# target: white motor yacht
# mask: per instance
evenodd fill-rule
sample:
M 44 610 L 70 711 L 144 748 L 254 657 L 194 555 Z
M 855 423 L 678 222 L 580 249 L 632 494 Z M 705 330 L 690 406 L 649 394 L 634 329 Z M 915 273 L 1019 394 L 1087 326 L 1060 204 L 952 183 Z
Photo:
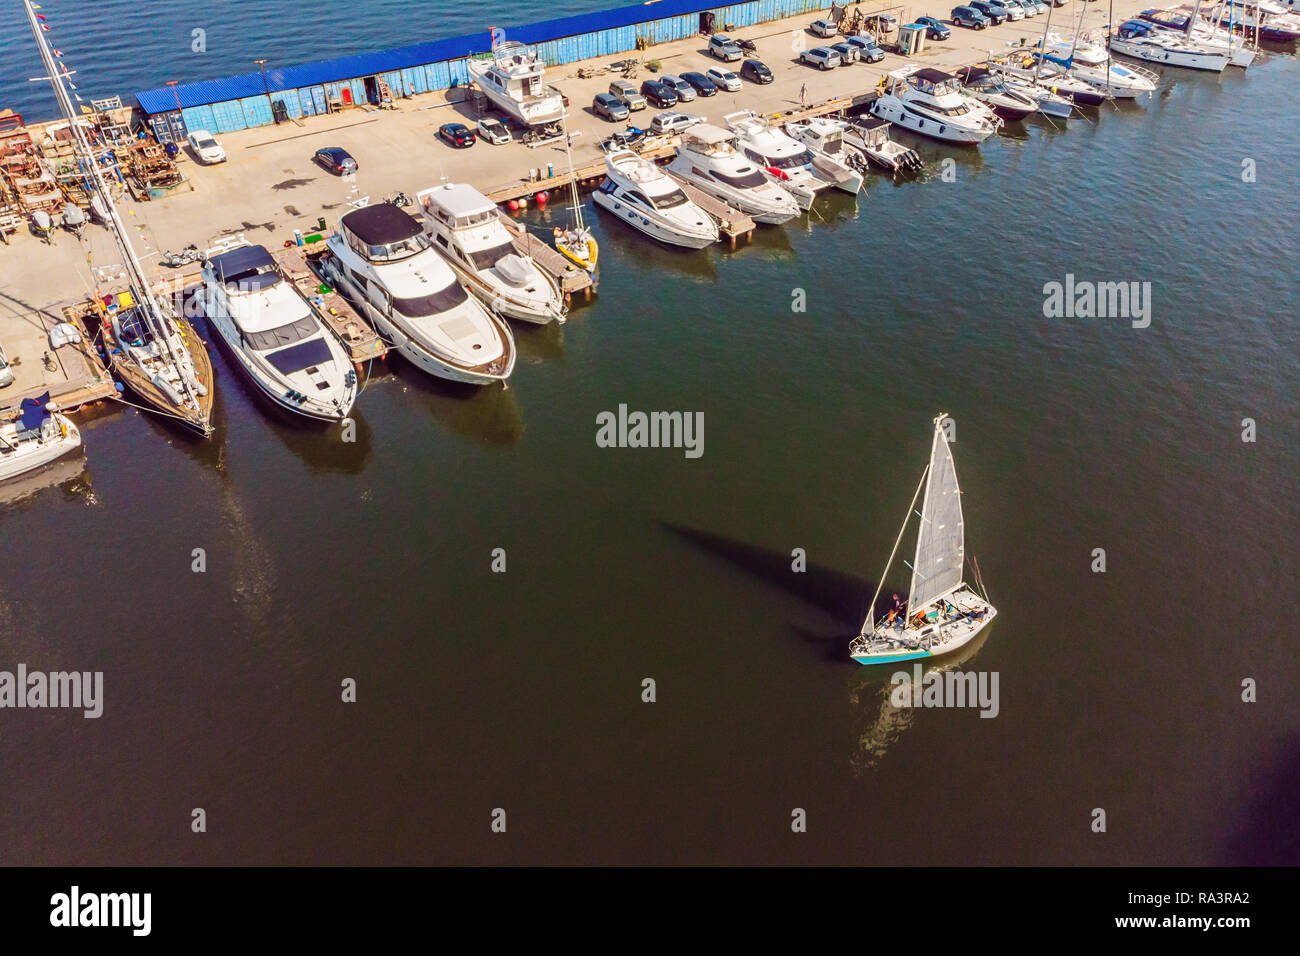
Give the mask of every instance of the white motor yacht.
M 567 311 L 559 285 L 529 257 L 516 248 L 513 237 L 502 221 L 494 203 L 470 185 L 449 183 L 419 192 L 416 196 L 435 250 L 441 254 L 474 294 L 495 311 L 510 318 L 537 324 L 564 323 Z
M 417 220 L 394 204 L 385 203 L 349 211 L 326 242 L 329 254 L 323 266 L 332 284 L 344 291 L 381 334 L 411 362 L 429 374 L 448 380 L 473 384 L 487 384 L 508 379 L 518 358 L 513 337 L 505 321 L 487 310 L 476 297 L 470 296 L 446 261 L 432 247 L 432 241 Z
M 718 225 L 710 215 L 689 199 L 679 185 L 661 169 L 629 150 L 617 150 L 606 157 L 606 178 L 592 197 L 596 203 L 629 225 L 664 243 L 696 249 L 703 248 L 717 242 L 720 237 Z
M 828 117 L 814 117 L 805 120 L 785 123 L 783 128 L 788 135 L 807 146 L 814 156 L 825 161 L 837 175 L 836 187 L 844 191 L 856 194 L 862 187 L 866 158 L 857 148 L 847 143 L 844 135 L 845 125 L 844 121 Z
M 755 164 L 771 181 L 791 194 L 801 209 L 808 210 L 820 190 L 837 185 L 843 172 L 812 153 L 808 147 L 768 124 L 753 111 L 745 110 L 728 114 L 723 118 L 727 128 L 736 134 L 737 142 L 746 158 Z
M 1159 29 L 1153 24 L 1138 20 L 1129 20 L 1120 25 L 1110 39 L 1110 49 L 1114 52 L 1135 58 L 1166 65 L 1216 72 L 1221 72 L 1228 64 L 1230 53 L 1223 48 L 1212 48 L 1189 40 L 1183 36 Z
M 263 246 L 246 246 L 213 256 L 203 264 L 201 297 L 207 321 L 252 383 L 279 408 L 319 421 L 340 421 L 348 416 L 357 394 L 357 375 L 341 342 L 312 306 L 284 276 L 268 251 Z
M 891 124 L 886 120 L 869 115 L 854 117 L 847 122 L 844 132 L 846 143 L 857 148 L 871 161 L 895 174 L 923 169 L 924 164 L 919 154 L 914 150 L 891 140 L 888 131 Z
M 967 93 L 990 108 L 999 116 L 1007 120 L 1019 120 L 1039 110 L 1039 101 L 1025 91 L 1012 88 L 1004 75 L 982 65 L 975 65 L 961 69 L 957 75 Z
M 559 122 L 564 116 L 563 93 L 545 83 L 545 64 L 536 51 L 522 43 L 508 41 L 495 46 L 490 57 L 474 58 L 467 61 L 466 68 L 473 83 L 500 109 L 526 126 L 540 126 Z
M 996 132 L 1002 122 L 990 107 L 961 95 L 960 86 L 955 76 L 936 69 L 913 64 L 887 74 L 879 97 L 871 104 L 870 111 L 876 116 L 907 129 L 942 141 L 971 144 L 980 143 Z
M 677 154 L 667 167 L 668 171 L 680 179 L 744 212 L 757 222 L 779 224 L 797 216 L 801 210 L 792 195 L 775 184 L 736 147 L 734 132 L 708 124 L 699 124 L 682 132 Z

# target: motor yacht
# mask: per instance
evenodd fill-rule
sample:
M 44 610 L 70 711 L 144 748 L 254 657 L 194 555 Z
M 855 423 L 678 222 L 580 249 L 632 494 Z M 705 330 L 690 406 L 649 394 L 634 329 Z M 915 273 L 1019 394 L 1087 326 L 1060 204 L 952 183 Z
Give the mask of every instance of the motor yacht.
M 666 168 L 672 175 L 744 212 L 757 222 L 779 224 L 797 216 L 800 210 L 793 196 L 775 184 L 737 148 L 735 134 L 728 130 L 708 124 L 699 124 L 683 132 L 677 154 Z
M 1039 103 L 1036 98 L 1021 90 L 1012 89 L 1005 76 L 981 64 L 961 69 L 956 75 L 969 95 L 989 107 L 999 116 L 1007 120 L 1019 120 L 1039 110 Z
M 801 209 L 808 210 L 819 191 L 837 185 L 846 176 L 842 164 L 831 163 L 813 154 L 807 146 L 768 124 L 750 109 L 724 115 L 724 123 L 736 136 L 738 144 L 745 157 L 755 164 L 771 181 L 791 194 Z
M 847 121 L 844 132 L 845 142 L 855 147 L 869 160 L 893 173 L 916 171 L 923 168 L 924 164 L 917 151 L 893 141 L 889 135 L 890 122 L 870 115 L 855 117 Z
M 667 244 L 697 249 L 713 244 L 720 239 L 719 227 L 710 215 L 690 200 L 678 184 L 666 173 L 651 162 L 628 150 L 618 150 L 606 156 L 606 177 L 593 196 L 595 202 L 625 222 L 649 236 Z
M 813 117 L 804 120 L 784 123 L 783 130 L 792 138 L 808 147 L 814 156 L 823 159 L 837 174 L 836 188 L 855 194 L 862 188 L 866 157 L 855 147 L 846 142 L 844 133 L 845 125 L 844 121 L 828 117 Z
M 211 257 L 203 264 L 201 297 L 205 317 L 241 369 L 262 394 L 279 407 L 317 421 L 340 421 L 348 416 L 357 394 L 357 375 L 341 342 L 312 306 L 285 277 L 268 251 L 262 246 L 244 246 Z
M 980 143 L 995 133 L 1002 123 L 991 108 L 978 101 L 962 96 L 957 77 L 939 70 L 913 64 L 886 74 L 880 96 L 870 106 L 872 114 L 910 130 L 941 141 L 970 144 Z
M 532 258 L 519 250 L 501 218 L 494 203 L 471 185 L 449 183 L 415 194 L 434 247 L 479 299 L 490 308 L 507 317 L 537 324 L 565 321 L 567 309 L 559 286 Z
M 436 377 L 471 384 L 487 384 L 508 379 L 518 358 L 509 326 L 468 293 L 456 274 L 437 251 L 419 221 L 394 204 L 384 203 L 355 209 L 344 215 L 326 245 L 329 254 L 322 265 L 329 280 L 346 294 L 388 342 L 417 367 Z
M 495 46 L 490 57 L 474 58 L 467 61 L 466 68 L 472 81 L 495 106 L 526 126 L 542 126 L 559 122 L 564 116 L 563 93 L 545 83 L 545 63 L 535 50 L 522 43 L 507 41 Z

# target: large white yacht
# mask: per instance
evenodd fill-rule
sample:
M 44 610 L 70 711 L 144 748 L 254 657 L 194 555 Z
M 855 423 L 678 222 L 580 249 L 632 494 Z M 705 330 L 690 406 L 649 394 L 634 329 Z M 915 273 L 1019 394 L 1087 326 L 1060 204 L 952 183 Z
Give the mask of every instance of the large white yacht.
M 491 57 L 467 60 L 467 70 L 473 83 L 500 109 L 526 126 L 539 126 L 559 122 L 564 114 L 563 93 L 545 83 L 545 63 L 532 48 L 512 40 L 495 45 Z
M 378 331 L 412 363 L 433 376 L 471 384 L 487 384 L 507 379 L 513 370 L 517 356 L 514 340 L 508 326 L 466 291 L 451 268 L 431 246 L 431 240 L 417 220 L 391 202 L 349 211 L 326 242 L 329 254 L 324 265 L 327 277 L 347 294 Z
M 711 216 L 689 199 L 678 184 L 661 169 L 629 150 L 618 150 L 606 155 L 606 179 L 592 196 L 595 202 L 631 226 L 664 243 L 696 249 L 703 248 L 718 241 L 720 236 L 718 226 Z
M 1104 45 L 1080 39 L 1073 43 L 1055 34 L 1049 34 L 1046 39 L 1047 53 L 1049 60 L 1067 68 L 1070 74 L 1100 90 L 1105 90 L 1118 99 L 1133 99 L 1156 90 L 1158 76 L 1151 71 L 1135 66 L 1126 66 L 1113 60 Z
M 939 70 L 914 64 L 886 74 L 884 88 L 869 109 L 872 113 L 895 124 L 938 140 L 969 144 L 980 143 L 996 132 L 1002 122 L 991 109 L 978 101 L 962 96 L 957 78 Z
M 728 129 L 734 132 L 745 157 L 755 164 L 774 183 L 789 192 L 803 211 L 809 209 L 818 192 L 823 189 L 838 185 L 838 174 L 831 165 L 813 155 L 809 148 L 780 130 L 771 126 L 750 109 L 724 115 L 724 121 Z
M 1153 24 L 1138 20 L 1129 20 L 1120 25 L 1110 39 L 1110 49 L 1114 52 L 1139 59 L 1174 66 L 1217 72 L 1221 72 L 1228 64 L 1231 54 L 1227 49 L 1210 47 L 1158 28 Z
M 448 183 L 417 193 L 416 197 L 435 248 L 481 301 L 502 315 L 535 324 L 565 321 L 566 309 L 562 293 L 555 281 L 515 247 L 513 238 L 501 220 L 494 203 L 471 185 Z
M 708 124 L 699 124 L 683 131 L 677 154 L 667 168 L 671 173 L 701 190 L 739 209 L 758 222 L 778 224 L 797 216 L 801 210 L 792 195 L 769 181 L 767 176 L 737 149 L 733 132 Z
M 1151 23 L 1160 29 L 1184 36 L 1196 43 L 1212 48 L 1227 50 L 1229 54 L 1229 65 L 1245 68 L 1253 63 L 1257 52 L 1249 44 L 1247 37 L 1231 30 L 1240 27 L 1240 15 L 1219 24 L 1200 16 L 1193 22 L 1189 11 L 1173 9 L 1167 10 L 1154 8 L 1142 11 L 1139 16 L 1143 20 Z
M 285 279 L 269 252 L 262 246 L 244 246 L 210 257 L 202 269 L 204 315 L 244 372 L 258 389 L 279 407 L 317 421 L 340 421 L 348 416 L 357 394 L 357 378 L 343 345 L 292 284 Z
M 783 128 L 788 135 L 807 146 L 815 158 L 823 161 L 822 165 L 833 171 L 836 176 L 835 186 L 844 191 L 856 194 L 862 187 L 866 158 L 858 149 L 845 141 L 845 121 L 827 117 L 813 117 L 801 121 L 785 123 Z

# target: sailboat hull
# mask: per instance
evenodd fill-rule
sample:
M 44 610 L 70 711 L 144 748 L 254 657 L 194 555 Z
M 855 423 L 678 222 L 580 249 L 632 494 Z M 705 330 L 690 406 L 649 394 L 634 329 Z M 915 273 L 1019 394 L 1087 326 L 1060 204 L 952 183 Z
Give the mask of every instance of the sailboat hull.
M 851 658 L 863 665 L 894 663 L 925 658 L 938 657 L 957 651 L 976 637 L 998 615 L 993 605 L 983 604 L 987 611 L 981 621 L 973 621 L 968 618 L 958 621 L 949 630 L 942 632 L 945 639 L 926 648 L 908 648 L 901 643 L 893 646 L 886 644 L 877 647 L 875 642 L 865 650 L 851 653 Z

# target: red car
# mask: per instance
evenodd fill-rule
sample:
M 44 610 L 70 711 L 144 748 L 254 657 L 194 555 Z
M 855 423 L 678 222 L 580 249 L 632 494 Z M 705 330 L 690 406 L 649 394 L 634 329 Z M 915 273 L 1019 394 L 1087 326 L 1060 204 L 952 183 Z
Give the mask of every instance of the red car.
M 473 146 L 476 141 L 476 134 L 466 126 L 459 123 L 450 123 L 440 126 L 438 133 L 439 137 L 455 148 L 467 148 Z

